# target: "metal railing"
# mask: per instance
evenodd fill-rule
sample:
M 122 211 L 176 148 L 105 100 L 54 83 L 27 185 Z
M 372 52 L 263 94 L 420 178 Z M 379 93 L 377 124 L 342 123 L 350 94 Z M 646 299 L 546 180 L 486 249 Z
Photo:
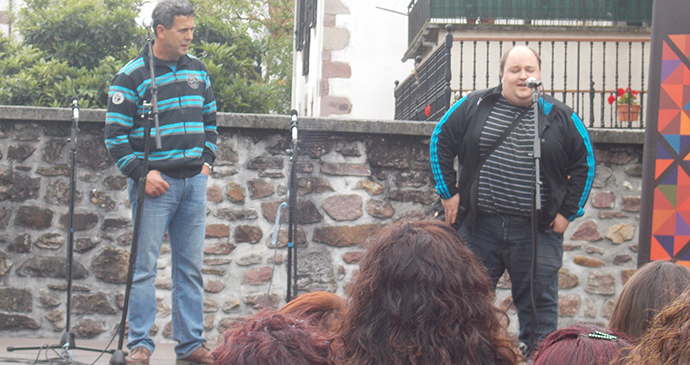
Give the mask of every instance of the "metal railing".
M 648 85 L 647 76 L 649 61 L 649 38 L 625 38 L 621 37 L 597 38 L 560 38 L 548 37 L 532 38 L 524 37 L 504 38 L 506 37 L 453 37 L 450 66 L 452 77 L 450 84 L 454 97 L 451 103 L 471 91 L 495 86 L 500 83 L 499 69 L 501 55 L 514 45 L 526 45 L 533 48 L 541 56 L 543 91 L 570 106 L 589 127 L 612 128 L 635 128 L 644 129 L 645 123 L 644 119 Z M 444 97 L 442 91 L 445 85 L 441 80 L 444 67 L 437 61 L 444 47 L 439 47 L 434 53 L 416 67 L 416 72 L 395 88 L 396 106 L 395 120 L 438 120 L 448 108 L 440 110 L 435 107 L 442 105 L 437 100 L 435 104 L 429 101 Z M 639 104 L 639 113 L 631 118 L 618 118 L 618 89 L 627 89 L 637 93 L 635 102 L 623 106 L 623 114 L 637 108 L 632 104 Z M 430 105 L 434 108 L 428 116 L 422 112 Z
M 515 38 L 511 39 L 454 37 L 453 65 L 457 68 L 452 68 L 458 81 L 454 88 L 457 98 L 470 91 L 495 86 L 500 82 L 499 71 L 501 54 L 514 45 L 528 45 L 539 53 L 542 61 L 542 80 L 544 84 L 543 91 L 570 106 L 589 127 L 616 128 L 644 128 L 644 112 L 648 83 L 646 74 L 649 63 L 649 38 L 643 38 Z M 617 113 L 617 97 L 618 89 L 627 89 L 637 91 L 636 101 L 640 106 L 639 117 L 635 120 L 619 120 Z
M 451 76 L 450 51 L 453 41 L 450 28 L 446 35 L 446 44 L 439 47 L 423 63 L 418 60 L 415 73 L 409 77 L 403 84 L 396 84 L 395 95 L 396 102 L 395 109 L 395 120 L 416 120 L 437 121 L 449 109 L 452 90 L 450 86 Z

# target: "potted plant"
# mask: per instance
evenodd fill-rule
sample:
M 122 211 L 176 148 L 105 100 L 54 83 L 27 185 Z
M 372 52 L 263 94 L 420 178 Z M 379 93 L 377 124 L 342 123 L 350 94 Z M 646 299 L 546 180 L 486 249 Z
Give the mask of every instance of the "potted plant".
M 620 87 L 617 91 L 617 95 L 609 95 L 608 102 L 610 105 L 617 101 L 617 111 L 618 121 L 626 122 L 638 121 L 639 117 L 640 106 L 637 101 L 638 91 L 627 87 L 624 89 Z

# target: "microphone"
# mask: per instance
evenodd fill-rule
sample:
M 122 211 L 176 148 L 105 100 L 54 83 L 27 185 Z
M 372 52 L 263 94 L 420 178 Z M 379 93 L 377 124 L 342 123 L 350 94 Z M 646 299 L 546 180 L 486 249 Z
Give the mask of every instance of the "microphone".
M 294 108 L 291 112 L 291 131 L 292 141 L 296 141 L 298 137 L 297 120 L 298 112 Z
M 75 120 L 79 120 L 79 112 L 78 99 L 76 96 L 72 98 L 72 105 L 73 119 Z
M 533 77 L 529 77 L 526 81 L 526 86 L 528 86 L 530 88 L 536 88 L 542 85 L 542 81 L 538 80 L 537 79 Z

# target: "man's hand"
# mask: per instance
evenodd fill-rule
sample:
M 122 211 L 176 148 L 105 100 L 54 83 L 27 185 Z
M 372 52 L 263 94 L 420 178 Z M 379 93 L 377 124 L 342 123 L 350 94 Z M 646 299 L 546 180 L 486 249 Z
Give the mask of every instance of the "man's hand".
M 201 173 L 207 176 L 209 176 L 211 171 L 208 165 L 203 163 Z
M 568 219 L 563 216 L 559 213 L 558 212 L 555 218 L 550 225 L 552 229 L 554 232 L 562 234 L 567 228 L 570 222 L 569 223 Z
M 460 204 L 460 199 L 459 194 L 455 194 L 455 195 L 448 199 L 442 199 L 442 204 L 444 208 L 445 212 L 445 221 L 447 224 L 451 224 L 455 223 L 458 211 L 458 208 Z
M 152 197 L 157 197 L 161 195 L 166 192 L 170 185 L 164 180 L 162 178 L 158 170 L 151 170 L 147 175 L 146 181 L 145 192 L 148 195 Z

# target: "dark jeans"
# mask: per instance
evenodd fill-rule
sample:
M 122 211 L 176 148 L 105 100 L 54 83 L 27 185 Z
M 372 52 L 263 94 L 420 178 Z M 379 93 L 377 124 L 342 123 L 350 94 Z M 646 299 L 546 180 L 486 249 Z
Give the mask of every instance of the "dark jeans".
M 532 237 L 530 220 L 520 220 L 507 215 L 488 215 L 480 213 L 477 217 L 474 229 L 470 230 L 464 224 L 459 231 L 465 238 L 469 246 L 487 268 L 493 281 L 494 288 L 506 268 L 511 278 L 513 300 L 518 310 L 519 328 L 519 340 L 530 348 L 538 344 L 539 339 L 557 329 L 558 315 L 558 272 L 562 265 L 563 245 L 563 235 L 552 231 L 538 232 L 537 267 L 537 274 L 535 282 L 535 292 L 537 317 L 536 337 L 533 344 L 530 338 L 532 309 L 530 287 L 532 260 Z

